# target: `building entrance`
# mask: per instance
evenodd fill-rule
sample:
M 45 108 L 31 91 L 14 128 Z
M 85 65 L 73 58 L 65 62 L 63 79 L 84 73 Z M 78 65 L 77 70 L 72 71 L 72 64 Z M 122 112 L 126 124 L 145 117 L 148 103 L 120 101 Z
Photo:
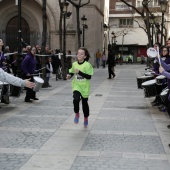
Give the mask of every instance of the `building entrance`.
M 18 44 L 17 42 L 18 32 L 18 18 L 17 16 L 13 18 L 7 23 L 7 24 L 5 32 L 6 36 L 6 45 L 9 46 L 11 51 L 17 51 L 18 47 L 17 48 Z M 30 29 L 28 24 L 26 20 L 22 18 L 21 21 L 21 29 L 22 27 L 21 32 L 22 30 L 21 35 L 21 36 L 26 43 L 29 44 L 30 44 Z

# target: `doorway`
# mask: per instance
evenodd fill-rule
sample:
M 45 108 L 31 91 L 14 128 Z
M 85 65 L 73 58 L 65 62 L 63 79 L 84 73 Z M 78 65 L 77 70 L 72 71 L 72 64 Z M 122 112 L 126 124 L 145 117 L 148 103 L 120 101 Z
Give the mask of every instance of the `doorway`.
M 14 17 L 10 20 L 9 21 L 7 24 L 5 32 L 6 36 L 6 45 L 10 47 L 11 52 L 15 50 L 16 52 L 18 48 L 17 36 L 18 38 L 18 17 L 16 17 L 18 16 Z M 22 31 L 21 36 L 26 43 L 29 44 L 30 44 L 30 29 L 28 24 L 26 20 L 22 18 L 21 21 L 21 26 L 22 30 L 20 31 Z

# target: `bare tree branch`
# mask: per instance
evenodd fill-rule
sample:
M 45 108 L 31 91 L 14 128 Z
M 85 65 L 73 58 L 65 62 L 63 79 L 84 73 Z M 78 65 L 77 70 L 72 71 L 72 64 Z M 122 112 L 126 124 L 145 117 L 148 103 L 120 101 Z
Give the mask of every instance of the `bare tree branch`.
M 76 13 L 77 27 L 77 34 L 78 48 L 81 46 L 80 31 L 80 13 L 79 15 L 80 11 L 80 8 L 90 3 L 90 0 L 87 0 L 87 2 L 84 2 L 84 0 L 83 1 L 82 3 L 82 0 L 80 0 L 76 3 L 71 0 L 66 0 L 66 1 L 71 3 L 76 9 Z
M 141 27 L 147 34 L 147 30 L 143 27 L 141 26 L 137 20 L 133 19 L 138 25 L 140 29 Z
M 136 8 L 132 5 L 131 5 L 126 1 L 128 0 L 119 0 L 124 3 L 129 7 L 133 9 L 139 14 L 142 16 L 143 15 L 143 11 L 141 12 Z

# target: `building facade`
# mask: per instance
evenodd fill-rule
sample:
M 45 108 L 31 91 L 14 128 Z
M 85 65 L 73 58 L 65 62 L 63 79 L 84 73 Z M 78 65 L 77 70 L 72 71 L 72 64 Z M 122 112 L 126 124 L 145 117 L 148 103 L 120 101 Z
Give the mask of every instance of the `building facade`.
M 116 51 L 117 54 L 121 52 L 123 57 L 124 61 L 126 57 L 127 56 L 131 54 L 133 55 L 133 61 L 136 62 L 140 62 L 141 57 L 142 55 L 146 57 L 147 56 L 146 51 L 148 47 L 148 38 L 146 33 L 143 28 L 145 28 L 145 25 L 143 19 L 133 8 L 129 7 L 124 3 L 119 0 L 114 0 L 116 1 L 110 1 L 110 5 L 109 26 L 110 27 L 109 34 L 109 44 L 110 44 L 115 47 Z M 161 22 L 161 18 L 162 14 L 160 11 L 160 5 L 158 1 L 159 0 L 151 0 L 149 4 L 148 3 L 149 8 L 154 15 L 159 18 L 159 23 Z M 139 10 L 142 10 L 142 4 L 143 0 L 127 0 L 128 3 L 133 6 Z M 167 30 L 166 34 L 168 38 L 169 34 L 169 26 L 168 22 L 164 24 Z M 169 13 L 165 13 L 165 20 L 167 21 L 169 18 Z M 157 41 L 154 35 L 153 39 L 155 43 Z M 156 34 L 155 31 L 154 34 Z
M 84 15 L 86 16 L 87 20 L 88 29 L 85 30 L 85 46 L 89 51 L 91 55 L 90 63 L 94 64 L 94 57 L 97 49 L 103 49 L 103 44 L 104 38 L 103 34 L 104 30 L 103 31 L 104 16 L 104 12 L 106 7 L 105 0 L 90 0 L 89 4 L 81 8 L 80 9 L 80 19 Z M 22 34 L 21 32 L 22 37 L 28 44 L 33 45 L 39 44 L 41 47 L 42 39 L 43 24 L 42 15 L 42 0 L 22 0 L 22 9 L 21 16 Z M 15 4 L 16 0 L 0 0 L 0 17 L 1 15 L 0 24 L 0 37 L 4 40 L 5 44 L 9 46 L 12 50 L 16 50 L 17 46 L 18 24 L 18 6 Z M 53 50 L 60 49 L 59 42 L 59 23 L 60 13 L 59 2 L 56 0 L 47 0 L 47 4 L 46 8 L 47 12 L 47 43 L 51 48 Z M 76 53 L 78 46 L 77 44 L 76 17 L 75 7 L 70 3 L 67 10 L 73 12 L 69 19 L 66 19 L 66 50 L 71 50 L 73 55 Z M 82 30 L 82 24 L 80 24 L 81 28 Z

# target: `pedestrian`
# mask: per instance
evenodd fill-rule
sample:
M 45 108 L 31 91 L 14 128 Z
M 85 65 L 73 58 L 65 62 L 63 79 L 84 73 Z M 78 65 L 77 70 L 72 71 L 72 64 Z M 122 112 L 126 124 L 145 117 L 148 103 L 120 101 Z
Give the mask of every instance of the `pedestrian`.
M 26 87 L 30 88 L 34 87 L 34 83 L 29 81 L 30 80 L 23 80 L 10 74 L 6 72 L 2 69 L 0 67 L 0 81 L 2 81 L 2 86 L 3 84 L 1 94 L 1 103 L 9 104 L 10 102 L 9 97 L 9 84 L 12 84 L 12 85 L 22 87 Z M 10 83 L 8 84 L 6 83 Z
M 4 43 L 2 39 L 0 39 L 0 68 L 5 69 L 6 69 L 7 64 L 5 60 L 4 52 L 5 50 Z
M 101 60 L 102 54 L 100 53 L 100 49 L 98 49 L 98 51 L 96 53 L 96 64 L 98 69 L 100 64 L 100 58 Z
M 10 66 L 11 68 L 11 58 L 12 56 L 7 53 L 11 53 L 10 52 L 9 46 L 6 46 L 4 52 L 4 54 L 6 54 L 5 60 L 7 68 L 7 72 L 10 73 L 11 73 Z
M 21 64 L 21 67 L 24 73 L 24 77 L 27 79 L 30 79 L 31 82 L 34 82 L 33 75 L 34 77 L 36 66 L 36 57 L 35 59 L 36 48 L 34 47 L 29 46 L 28 48 L 27 46 L 28 52 L 25 57 Z M 26 91 L 25 102 L 31 102 L 33 101 L 29 99 L 38 100 L 40 99 L 36 98 L 36 93 L 37 92 L 33 91 L 33 89 L 27 88 Z
M 52 62 L 52 58 L 50 57 L 47 58 L 46 69 L 46 79 L 47 87 L 53 87 L 49 84 L 49 80 L 52 75 L 53 69 L 51 62 Z
M 169 56 L 170 54 L 170 37 L 169 37 L 166 43 L 166 44 L 169 49 Z
M 130 63 L 128 62 L 129 58 L 127 55 L 125 59 L 126 64 Z
M 153 66 L 154 77 L 156 78 L 159 74 L 160 76 L 159 69 L 159 63 L 156 59 L 156 57 L 153 61 L 152 68 Z M 157 94 L 154 100 L 154 101 L 151 102 L 152 106 L 159 106 L 161 102 L 161 99 L 159 93 L 158 96 Z M 158 46 L 160 48 L 161 45 L 159 43 L 155 43 L 153 46 L 153 48 L 157 51 Z M 164 55 L 165 54 L 161 54 L 163 58 Z
M 102 65 L 104 69 L 106 65 L 106 59 L 107 61 L 106 56 L 105 50 L 104 49 L 102 56 Z
M 55 64 L 57 65 L 55 65 L 56 71 L 56 82 L 58 79 L 62 79 L 62 67 L 60 54 L 60 50 L 58 49 L 56 49 L 55 52 L 55 56 L 56 60 Z M 54 71 L 54 68 L 53 69 Z
M 109 77 L 106 79 L 111 79 L 112 77 L 110 76 L 113 76 L 113 78 L 116 76 L 114 72 L 115 72 L 114 68 L 116 64 L 115 59 L 115 57 L 114 52 L 113 54 L 110 48 L 108 51 L 108 57 L 107 61 L 108 67 L 108 71 Z
M 141 55 L 141 64 L 144 64 L 146 62 L 145 59 L 144 55 Z
M 121 66 L 121 64 L 122 60 L 121 62 L 122 58 L 120 52 L 117 56 L 118 62 Z
M 84 127 L 87 127 L 88 125 L 89 110 L 88 99 L 90 92 L 90 80 L 93 74 L 93 68 L 91 64 L 88 61 L 90 57 L 89 53 L 87 49 L 83 47 L 81 47 L 78 49 L 77 56 L 77 61 L 74 62 L 69 70 L 69 74 L 67 74 L 67 79 L 71 78 L 74 74 L 74 78 L 72 82 L 73 100 L 74 109 L 75 115 L 74 122 L 76 125 L 79 121 L 80 114 L 79 113 L 79 107 L 80 99 L 82 102 L 82 108 L 84 115 Z
M 131 63 L 132 65 L 132 61 L 133 57 L 131 53 L 128 57 L 128 63 Z
M 8 66 L 6 62 L 6 60 L 4 54 L 5 49 L 3 40 L 1 38 L 0 41 L 0 68 L 9 73 L 8 70 Z M 9 92 L 8 88 L 9 90 L 9 84 L 3 84 L 2 89 L 3 89 L 1 93 L 1 102 L 7 104 L 9 104 L 9 97 L 8 90 Z

